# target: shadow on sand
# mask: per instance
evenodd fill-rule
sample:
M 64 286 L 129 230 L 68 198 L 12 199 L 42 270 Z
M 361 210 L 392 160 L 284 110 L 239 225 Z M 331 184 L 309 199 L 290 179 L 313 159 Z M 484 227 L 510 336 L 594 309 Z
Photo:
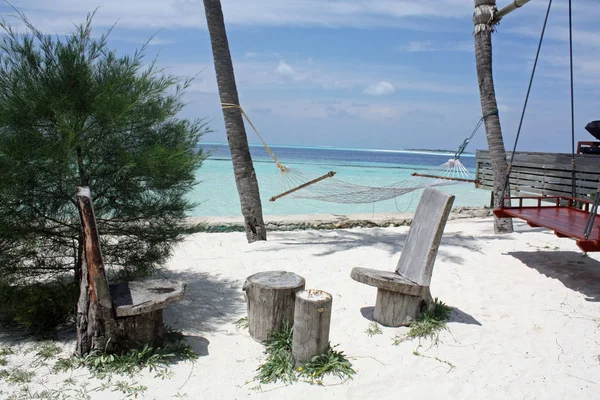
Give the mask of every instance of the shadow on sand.
M 169 305 L 164 312 L 165 323 L 183 331 L 186 335 L 196 336 L 205 332 L 218 330 L 223 324 L 235 322 L 235 316 L 241 314 L 245 309 L 245 302 L 242 289 L 242 282 L 235 280 L 224 278 L 201 272 L 170 272 L 165 276 L 170 279 L 183 281 L 187 283 L 185 297 L 183 301 Z
M 305 232 L 306 238 L 299 242 L 294 234 L 282 234 L 278 240 L 284 246 L 309 247 L 322 246 L 327 247 L 314 255 L 320 257 L 340 252 L 370 247 L 380 248 L 392 255 L 398 254 L 402 249 L 406 240 L 407 232 L 396 232 L 381 228 L 376 230 L 345 230 L 323 231 L 309 231 Z M 475 241 L 496 240 L 515 240 L 509 236 L 495 235 L 480 235 L 476 236 L 460 232 L 444 233 L 438 255 L 442 260 L 462 264 L 466 262 L 465 258 L 450 253 L 447 249 L 454 248 L 461 248 L 476 252 L 481 250 Z M 279 248 L 265 248 L 257 251 L 279 251 Z M 390 265 L 389 269 L 393 270 L 396 265 Z
M 453 308 L 450 318 L 447 322 L 452 322 L 473 325 L 482 326 L 482 324 L 469 314 L 457 308 Z M 360 311 L 363 317 L 368 320 L 374 322 L 373 316 L 374 310 L 374 306 L 370 306 L 361 308 Z
M 519 260 L 528 267 L 536 270 L 540 273 L 551 278 L 559 280 L 565 287 L 579 292 L 587 296 L 586 300 L 593 302 L 600 302 L 600 261 L 573 251 L 516 251 L 506 253 Z
M 181 302 L 170 304 L 163 310 L 164 323 L 183 332 L 187 341 L 196 353 L 201 356 L 208 355 L 209 340 L 201 336 L 206 332 L 221 329 L 222 325 L 234 322 L 236 317 L 245 310 L 245 302 L 241 288 L 242 282 L 219 277 L 199 272 L 173 272 L 169 271 L 162 277 L 187 282 L 185 297 Z M 20 326 L 0 319 L 0 346 L 12 346 L 27 340 L 34 342 L 37 338 Z M 51 339 L 65 343 L 74 343 L 76 337 L 74 325 L 59 331 Z

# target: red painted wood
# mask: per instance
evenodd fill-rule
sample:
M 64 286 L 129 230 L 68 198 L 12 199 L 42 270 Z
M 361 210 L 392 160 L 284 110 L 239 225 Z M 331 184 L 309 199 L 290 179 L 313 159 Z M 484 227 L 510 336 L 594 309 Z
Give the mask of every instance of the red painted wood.
M 585 227 L 589 218 L 589 212 L 579 209 L 565 206 L 549 205 L 535 206 L 507 207 L 493 211 L 496 216 L 502 218 L 518 218 L 527 222 L 529 226 L 538 227 L 544 227 L 553 230 L 557 237 L 568 237 L 577 239 L 577 245 L 585 252 L 595 252 L 600 251 L 600 219 L 596 218 L 589 238 L 587 240 L 584 236 Z
M 600 241 L 593 240 L 583 241 L 585 240 L 580 240 L 576 242 L 578 243 L 577 244 L 580 249 L 585 252 L 599 252 L 600 250 Z

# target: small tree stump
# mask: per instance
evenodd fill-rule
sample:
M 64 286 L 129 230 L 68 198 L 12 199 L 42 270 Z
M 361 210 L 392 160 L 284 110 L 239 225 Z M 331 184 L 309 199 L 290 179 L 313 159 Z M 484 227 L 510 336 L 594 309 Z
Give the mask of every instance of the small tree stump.
M 255 340 L 262 343 L 266 341 L 270 332 L 280 330 L 286 320 L 291 326 L 294 322 L 295 293 L 305 288 L 305 278 L 293 273 L 284 271 L 268 271 L 255 274 L 248 277 L 243 287 L 246 293 L 249 330 L 250 336 Z
M 309 361 L 315 356 L 326 353 L 329 343 L 329 337 L 332 307 L 332 297 L 329 293 L 319 290 L 304 290 L 296 293 L 296 298 L 294 320 L 294 330 L 292 346 L 292 354 L 295 360 L 297 366 Z
M 424 287 L 420 296 L 414 296 L 378 288 L 377 292 L 376 303 L 373 316 L 373 319 L 382 325 L 391 327 L 406 326 L 410 325 L 424 311 L 433 305 L 433 301 L 430 294 L 429 287 Z

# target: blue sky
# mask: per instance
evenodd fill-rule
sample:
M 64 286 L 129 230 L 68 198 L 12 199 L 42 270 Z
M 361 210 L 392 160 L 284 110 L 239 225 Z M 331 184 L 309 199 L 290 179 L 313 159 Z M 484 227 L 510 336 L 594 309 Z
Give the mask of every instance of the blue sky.
M 481 115 L 475 67 L 471 18 L 474 3 L 470 0 L 222 0 L 241 104 L 268 143 L 387 149 L 440 148 L 455 149 L 471 132 Z M 116 22 L 108 44 L 121 52 L 131 52 L 154 34 L 147 52 L 149 61 L 158 54 L 158 63 L 172 74 L 197 77 L 185 96 L 186 106 L 181 115 L 190 118 L 206 118 L 214 131 L 203 138 L 208 142 L 226 142 L 202 0 L 59 0 L 54 2 L 34 0 L 12 0 L 13 4 L 44 32 L 62 34 L 72 31 L 73 23 L 82 23 L 87 13 L 99 7 L 94 21 L 95 33 L 100 34 Z M 569 100 L 567 0 L 555 0 L 518 150 L 567 152 L 571 150 Z M 494 36 L 494 73 L 502 126 L 507 148 L 512 146 L 547 4 L 547 0 L 533 0 L 528 4 L 505 18 Z M 574 25 L 576 140 L 593 140 L 584 129 L 586 123 L 600 118 L 600 33 L 597 28 L 600 12 L 596 0 L 574 0 Z M 487 148 L 482 128 L 468 149 Z M 7 5 L 0 5 L 0 15 L 18 25 Z M 249 129 L 248 136 L 251 144 L 259 141 Z M 498 0 L 498 7 L 504 7 L 509 1 Z

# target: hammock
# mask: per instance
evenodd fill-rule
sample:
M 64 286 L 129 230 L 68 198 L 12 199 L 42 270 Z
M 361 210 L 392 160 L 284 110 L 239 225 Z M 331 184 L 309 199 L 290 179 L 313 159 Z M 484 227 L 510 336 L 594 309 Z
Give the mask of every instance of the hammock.
M 281 164 L 273 152 L 261 136 L 241 106 L 236 104 L 222 103 L 222 109 L 238 109 L 257 135 L 265 148 L 273 159 L 278 169 L 278 184 L 281 194 L 271 197 L 269 201 L 275 201 L 283 197 L 316 200 L 344 204 L 351 204 L 372 203 L 391 199 L 423 188 L 449 185 L 461 182 L 471 182 L 477 184 L 476 180 L 471 179 L 468 171 L 460 161 L 459 157 L 479 127 L 486 116 L 482 118 L 469 138 L 465 140 L 453 158 L 438 167 L 428 170 L 426 174 L 413 173 L 412 177 L 383 187 L 360 185 L 347 182 L 333 178 L 337 172 L 331 171 L 321 176 L 311 179 L 295 169 Z
M 427 187 L 444 186 L 464 182 L 475 182 L 469 176 L 468 171 L 458 159 L 451 159 L 439 167 L 429 170 L 427 174 L 413 173 L 411 178 L 403 180 L 384 186 L 371 186 L 355 184 L 334 178 L 336 173 L 332 171 L 315 179 L 311 179 L 295 169 L 287 167 L 279 170 L 278 183 L 281 193 L 270 198 L 270 201 L 275 201 L 283 197 L 302 199 L 309 199 L 344 204 L 350 204 L 373 203 L 390 199 Z

